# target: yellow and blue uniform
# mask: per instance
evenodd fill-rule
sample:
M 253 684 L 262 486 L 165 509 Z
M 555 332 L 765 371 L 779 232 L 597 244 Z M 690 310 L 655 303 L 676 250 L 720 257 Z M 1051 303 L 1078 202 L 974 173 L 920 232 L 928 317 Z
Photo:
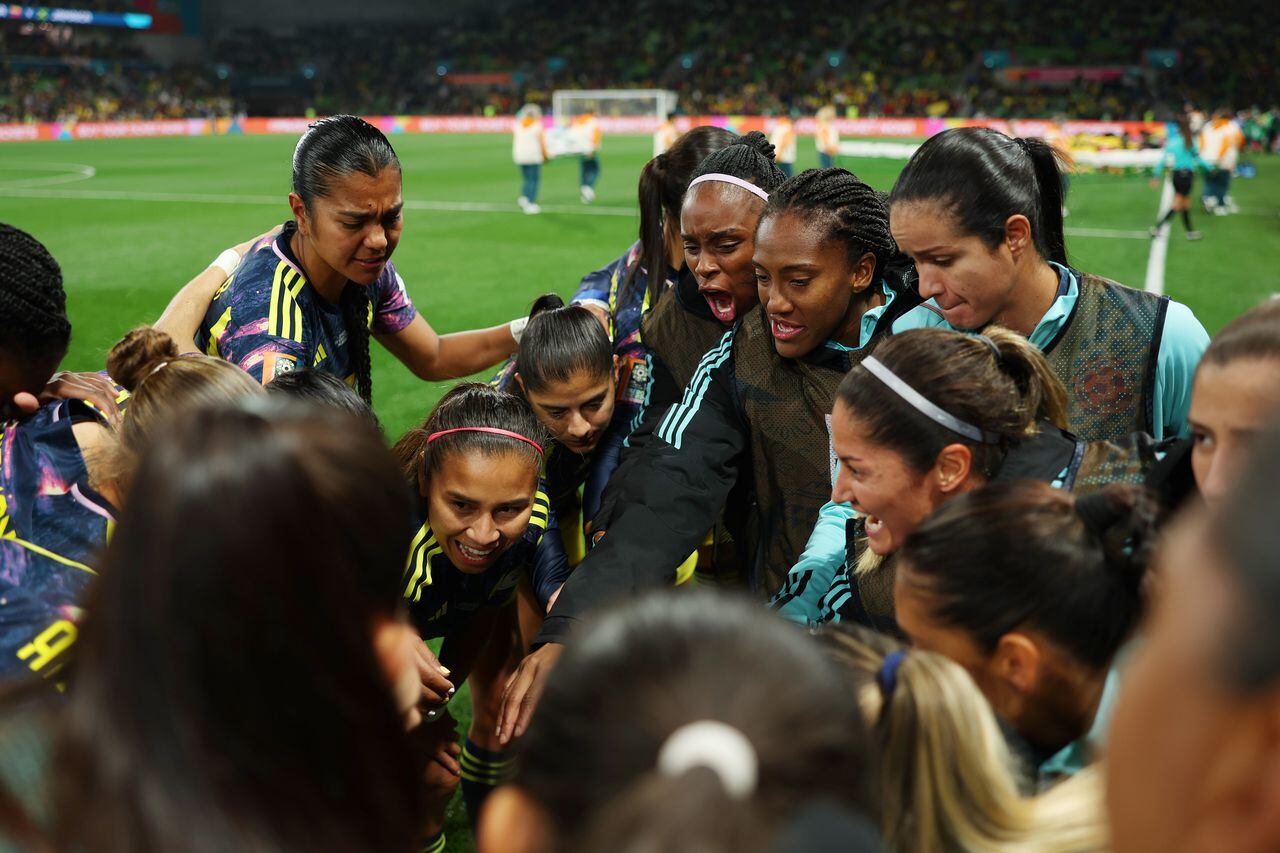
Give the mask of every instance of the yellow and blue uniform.
M 648 348 L 642 341 L 640 326 L 643 313 L 649 308 L 648 275 L 643 267 L 638 267 L 641 246 L 638 240 L 621 256 L 583 278 L 570 304 L 600 307 L 609 313 L 609 334 L 620 369 L 613 416 L 600 441 L 588 456 L 582 457 L 554 443 L 549 450 L 545 468 L 549 496 L 556 511 L 564 519 L 572 506 L 576 512 L 577 492 L 582 488 L 581 505 L 584 528 L 589 528 L 599 506 L 606 485 L 619 465 L 622 447 L 642 416 L 651 392 L 653 358 Z M 515 359 L 513 355 L 490 383 L 503 390 L 520 393 L 514 381 Z M 667 268 L 665 286 L 672 286 L 677 271 Z
M 462 630 L 482 607 L 502 605 L 511 600 L 522 573 L 527 573 L 543 608 L 568 575 L 568 564 L 558 535 L 545 536 L 548 531 L 559 533 L 545 488 L 540 484 L 528 526 L 518 541 L 499 557 L 495 565 L 480 573 L 463 573 L 444 554 L 424 513 L 419 516 L 419 526 L 412 540 L 405 571 L 403 595 L 408 603 L 411 620 L 424 639 L 449 636 Z
M 94 573 L 88 566 L 17 538 L 0 538 L 0 681 L 24 675 L 36 674 L 46 679 L 56 679 L 77 636 L 77 627 L 81 614 L 79 603 Z
M 82 422 L 100 422 L 99 414 L 79 400 L 62 400 L 46 404 L 27 417 L 6 423 L 0 436 L 0 538 L 17 538 L 75 562 L 92 564 L 106 542 L 110 526 L 114 523 L 114 507 L 90 487 L 88 471 L 72 426 Z
M 232 277 L 218 290 L 196 334 L 195 343 L 202 352 L 230 361 L 264 384 L 282 373 L 311 367 L 352 383 L 355 369 L 347 344 L 347 331 L 341 308 L 323 299 L 310 283 L 303 268 L 289 246 L 297 224 L 290 221 L 275 239 L 262 241 L 249 251 Z M 368 286 L 369 304 L 368 327 L 373 334 L 388 335 L 404 330 L 417 313 L 393 264 L 389 260 L 379 277 Z

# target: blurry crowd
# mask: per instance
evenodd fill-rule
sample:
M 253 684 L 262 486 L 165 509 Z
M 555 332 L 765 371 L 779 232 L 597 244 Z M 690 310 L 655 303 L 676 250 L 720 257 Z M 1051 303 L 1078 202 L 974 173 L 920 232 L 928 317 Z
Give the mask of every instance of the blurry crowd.
M 177 79 L 156 86 L 150 78 L 172 78 L 172 72 L 142 63 L 136 74 L 120 70 L 141 57 L 126 33 L 87 36 L 78 31 L 56 43 L 0 30 L 9 80 L 0 105 L 9 120 L 51 120 L 63 112 L 89 118 L 174 115 L 172 102 L 152 103 L 163 93 L 196 116 L 233 107 L 222 100 L 233 93 L 253 105 L 256 92 L 271 91 L 256 112 L 331 112 L 354 109 L 362 113 L 511 114 L 524 101 L 543 101 L 554 88 L 665 88 L 678 92 L 680 109 L 689 114 L 805 113 L 831 102 L 846 116 L 1055 116 L 1135 120 L 1171 114 L 1185 98 L 1212 105 L 1230 95 L 1233 103 L 1268 105 L 1275 99 L 1278 80 L 1274 58 L 1275 9 L 1258 2 L 1234 3 L 1228 15 L 1211 9 L 1127 7 L 1094 0 L 1068 7 L 1035 7 L 1003 0 L 979 9 L 958 0 L 925 0 L 914 4 L 862 3 L 836 16 L 819 7 L 786 5 L 760 15 L 731 0 L 706 0 L 694 15 L 673 0 L 607 1 L 585 5 L 555 0 L 542 4 L 514 3 L 421 24 L 300 23 L 290 35 L 248 26 L 217 35 L 206 63 Z M 1127 70 L 1108 80 L 1068 79 L 1051 85 L 1012 78 L 1005 67 L 1111 66 Z M 39 81 L 13 71 L 28 56 L 99 61 L 97 80 L 42 66 Z M 460 82 L 457 75 L 508 74 L 507 82 Z
M 153 61 L 130 39 L 63 27 L 41 31 L 25 25 L 0 27 L 0 125 L 4 123 L 133 120 L 226 116 L 235 110 L 227 89 L 203 68 L 187 65 L 164 68 Z

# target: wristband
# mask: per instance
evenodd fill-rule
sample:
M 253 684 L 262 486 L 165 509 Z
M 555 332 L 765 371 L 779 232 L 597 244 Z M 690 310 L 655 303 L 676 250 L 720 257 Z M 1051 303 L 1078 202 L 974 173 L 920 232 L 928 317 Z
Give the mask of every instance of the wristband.
M 523 333 L 529 321 L 528 317 L 520 317 L 510 322 L 509 327 L 510 333 L 517 344 L 519 344 Z
M 234 248 L 230 248 L 223 251 L 210 265 L 210 267 L 216 267 L 220 269 L 225 273 L 227 278 L 231 278 L 241 261 L 241 256 Z

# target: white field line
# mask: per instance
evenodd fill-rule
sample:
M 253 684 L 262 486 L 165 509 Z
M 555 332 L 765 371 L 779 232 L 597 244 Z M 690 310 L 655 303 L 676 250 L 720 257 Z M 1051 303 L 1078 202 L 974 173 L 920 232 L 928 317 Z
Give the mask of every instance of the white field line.
M 134 201 L 168 203 L 194 203 L 284 206 L 283 196 L 153 192 L 113 190 L 60 190 L 36 188 L 19 185 L 0 184 L 0 197 L 55 198 L 112 201 Z M 469 212 L 514 214 L 523 213 L 517 206 L 497 203 L 416 200 L 409 199 L 404 202 L 407 209 L 448 212 Z M 599 206 L 542 205 L 543 212 L 559 214 L 631 217 L 637 215 L 635 208 Z M 1139 231 L 1070 227 L 1065 230 L 1070 236 L 1124 239 L 1148 239 L 1148 233 Z
M 1145 231 L 1102 229 L 1082 227 L 1068 227 L 1063 230 L 1069 236 L 1092 237 L 1124 239 L 1149 239 L 1149 232 Z
M 93 166 L 85 164 L 45 162 L 24 162 L 18 161 L 8 162 L 0 161 L 0 170 L 12 171 L 43 172 L 52 171 L 62 173 L 49 176 L 22 178 L 16 180 L 0 182 L 0 187 L 6 188 L 36 187 L 77 182 L 90 179 L 95 176 L 96 170 Z
M 1162 296 L 1164 290 L 1165 272 L 1169 232 L 1172 226 L 1171 222 L 1160 227 L 1156 237 L 1151 239 L 1145 282 L 1145 291 Z M 1174 195 L 1170 177 L 1166 175 L 1158 208 L 1157 221 L 1170 209 Z

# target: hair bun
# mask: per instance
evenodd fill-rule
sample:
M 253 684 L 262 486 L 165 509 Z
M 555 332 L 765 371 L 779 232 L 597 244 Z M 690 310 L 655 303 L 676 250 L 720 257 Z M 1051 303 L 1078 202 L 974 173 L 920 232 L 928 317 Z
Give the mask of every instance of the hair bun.
M 531 320 L 540 314 L 565 307 L 565 303 L 562 297 L 555 293 L 547 293 L 537 298 L 534 302 L 528 315 Z
M 1159 502 L 1147 489 L 1134 485 L 1115 483 L 1095 492 L 1077 497 L 1074 502 L 1075 511 L 1087 529 L 1101 543 L 1107 568 L 1136 591 L 1140 591 L 1154 548 L 1159 520 Z
M 132 394 L 141 382 L 165 362 L 179 356 L 178 346 L 169 335 L 150 326 L 142 326 L 129 331 L 110 351 L 107 361 L 107 371 L 112 378 Z
M 771 161 L 775 160 L 776 148 L 762 131 L 752 131 L 744 135 L 740 136 L 734 144 L 741 144 L 760 154 Z

